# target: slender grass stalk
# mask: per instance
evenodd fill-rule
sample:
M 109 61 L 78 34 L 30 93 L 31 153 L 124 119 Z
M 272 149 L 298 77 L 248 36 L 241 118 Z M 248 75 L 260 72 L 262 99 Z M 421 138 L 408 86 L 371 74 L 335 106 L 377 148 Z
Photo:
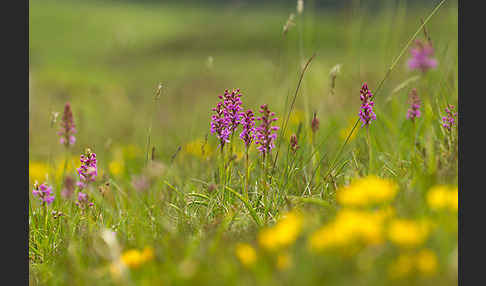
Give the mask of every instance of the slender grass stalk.
M 293 110 L 296 99 L 306 70 L 316 55 L 316 53 L 314 53 L 309 59 L 302 70 L 296 89 L 290 107 L 289 111 L 284 122 L 284 124 L 279 135 L 280 138 L 284 138 L 290 116 Z M 273 161 L 272 173 L 277 163 L 277 162 L 281 143 L 283 139 L 280 139 L 278 144 L 277 147 L 277 151 L 274 162 Z
M 370 130 L 369 126 L 366 127 L 367 131 L 367 141 L 369 157 L 368 174 L 372 174 L 373 170 L 373 153 L 371 139 L 370 134 Z
M 305 26 L 304 18 L 304 14 L 303 10 L 299 12 L 298 13 L 300 22 L 298 26 L 299 42 L 299 52 L 300 56 L 299 63 L 299 67 L 301 66 L 305 59 L 304 54 L 304 24 Z M 302 87 L 303 91 L 304 104 L 305 114 L 305 120 L 308 121 L 309 107 L 309 101 L 308 97 L 304 91 L 305 87 Z
M 220 179 L 220 195 L 224 197 L 225 187 L 225 165 L 224 154 L 224 150 L 221 146 L 220 153 L 221 162 L 220 165 L 220 173 L 219 171 Z
M 248 188 L 250 172 L 249 171 L 249 160 L 248 147 L 246 147 L 245 158 L 246 156 L 246 172 L 245 189 L 245 193 L 246 199 L 248 202 L 249 198 L 249 192 Z
M 413 143 L 412 141 L 413 147 L 413 157 L 415 160 L 417 152 L 416 144 L 417 146 L 416 138 L 417 136 L 416 125 L 415 121 L 412 121 L 413 138 Z
M 376 95 L 380 92 L 385 81 L 389 76 L 395 67 L 398 62 L 405 53 L 413 41 L 417 36 L 426 24 L 445 2 L 447 0 L 442 0 L 432 11 L 429 15 L 417 30 L 412 36 L 407 43 L 402 49 L 398 56 L 397 56 L 388 69 L 383 79 L 379 83 L 376 89 L 374 95 L 374 99 L 376 103 Z M 342 151 L 347 144 L 349 140 L 360 120 L 359 117 L 348 135 L 344 143 L 335 157 L 324 179 L 326 179 L 333 170 L 335 163 L 339 157 Z
M 155 92 L 155 94 L 153 98 L 154 103 L 151 110 L 150 117 L 150 121 L 147 136 L 146 148 L 145 157 L 145 165 L 147 165 L 149 159 L 151 135 L 153 123 L 153 119 L 155 115 L 156 110 L 158 106 L 158 101 L 160 98 L 162 92 L 162 88 L 164 87 L 160 82 Z
M 44 223 L 44 230 L 47 234 L 47 223 L 48 219 L 47 212 L 47 205 L 44 201 L 42 204 L 43 213 Z

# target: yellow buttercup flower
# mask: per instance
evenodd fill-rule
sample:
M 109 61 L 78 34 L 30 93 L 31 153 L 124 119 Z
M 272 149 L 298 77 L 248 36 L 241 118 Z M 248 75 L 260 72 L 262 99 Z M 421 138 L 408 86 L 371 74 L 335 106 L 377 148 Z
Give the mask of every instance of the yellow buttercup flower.
M 309 246 L 311 250 L 320 250 L 332 247 L 344 247 L 356 242 L 360 242 L 371 245 L 383 243 L 383 231 L 385 219 L 386 219 L 392 214 L 389 210 L 385 211 L 382 210 L 373 212 L 348 209 L 344 209 L 339 212 L 335 219 L 312 234 L 309 241 Z
M 236 255 L 242 264 L 246 266 L 250 266 L 254 264 L 257 258 L 257 257 L 256 253 L 254 249 L 251 245 L 243 243 L 237 243 L 235 251 L 236 251 Z
M 128 250 L 123 253 L 120 258 L 123 263 L 129 268 L 137 268 L 142 264 L 153 259 L 154 258 L 153 249 L 148 247 L 143 250 L 142 252 L 135 249 Z
M 262 230 L 259 235 L 258 240 L 261 246 L 269 250 L 275 250 L 282 247 L 285 247 L 293 243 L 297 238 L 300 232 L 302 225 L 302 217 L 298 214 L 294 212 L 290 212 L 279 221 L 275 226 L 268 228 Z
M 438 264 L 437 259 L 435 253 L 428 249 L 424 249 L 418 253 L 416 257 L 417 265 L 417 269 L 422 273 L 425 275 L 431 275 L 435 273 L 437 269 Z
M 437 210 L 444 209 L 448 209 L 452 211 L 457 211 L 458 207 L 458 189 L 451 186 L 438 185 L 433 187 L 428 191 L 426 199 L 428 204 L 431 209 Z
M 48 169 L 49 169 L 47 164 L 42 162 L 38 162 L 34 161 L 35 162 L 29 162 L 29 177 L 33 183 L 34 182 L 36 181 L 41 182 L 45 181 L 48 173 Z
M 121 261 L 127 266 L 130 268 L 137 268 L 141 265 L 143 261 L 142 256 L 140 251 L 133 249 L 131 250 L 129 250 L 123 253 L 121 257 Z
M 122 173 L 124 169 L 124 162 L 122 161 L 114 160 L 116 161 L 111 161 L 108 166 L 110 173 L 116 176 Z
M 398 188 L 397 184 L 389 180 L 379 178 L 375 176 L 367 176 L 367 177 L 359 179 L 353 182 L 348 186 L 337 190 L 336 195 L 338 203 L 348 206 L 363 206 L 377 203 L 388 202 L 394 198 Z
M 186 153 L 194 156 L 200 158 L 204 159 L 210 156 L 213 152 L 213 150 L 209 143 L 202 139 L 196 139 L 184 145 L 183 150 Z
M 145 247 L 141 254 L 142 260 L 144 261 L 148 261 L 152 260 L 155 256 L 154 257 L 154 252 L 153 248 L 149 247 Z
M 403 219 L 394 219 L 390 224 L 388 232 L 388 236 L 391 241 L 398 245 L 406 247 L 413 247 L 418 246 L 425 242 L 429 234 L 429 225 L 424 222 L 419 222 L 411 220 Z
M 391 264 L 388 269 L 388 273 L 391 278 L 401 278 L 405 276 L 409 275 L 416 270 L 420 273 L 426 276 L 432 275 L 437 272 L 438 265 L 438 261 L 436 256 L 434 252 L 428 249 L 424 249 L 416 253 L 404 253 L 399 256 L 396 261 Z

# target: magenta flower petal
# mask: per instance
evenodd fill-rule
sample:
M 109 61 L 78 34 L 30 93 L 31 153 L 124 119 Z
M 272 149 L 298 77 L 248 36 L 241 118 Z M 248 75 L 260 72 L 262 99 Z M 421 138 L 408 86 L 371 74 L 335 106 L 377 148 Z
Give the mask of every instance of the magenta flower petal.
M 373 95 L 369 89 L 368 88 L 367 83 L 364 83 L 360 91 L 360 98 L 362 102 L 361 109 L 359 113 L 359 116 L 362 122 L 362 127 L 369 125 L 372 120 L 376 120 L 376 115 L 373 110 L 374 103 L 372 100 Z
M 74 144 L 75 142 L 75 137 L 72 135 L 76 133 L 76 131 L 73 116 L 70 105 L 69 103 L 66 103 L 64 110 L 63 116 L 61 122 L 61 129 L 58 133 L 59 136 L 61 136 L 60 141 L 61 144 L 66 146 L 67 147 Z
M 263 104 L 259 112 L 262 113 L 262 117 L 257 118 L 258 121 L 261 121 L 260 125 L 256 129 L 256 139 L 255 144 L 259 145 L 257 148 L 264 156 L 269 153 L 275 146 L 274 142 L 276 139 L 277 135 L 274 131 L 278 130 L 278 126 L 272 126 L 271 123 L 275 121 L 279 118 L 270 118 L 276 115 L 274 112 L 270 112 L 267 105 Z
M 407 63 L 409 68 L 414 70 L 418 69 L 425 73 L 430 69 L 436 68 L 438 63 L 436 59 L 430 58 L 434 53 L 434 48 L 428 43 L 423 43 L 419 40 L 415 40 L 415 47 L 410 50 L 411 57 Z

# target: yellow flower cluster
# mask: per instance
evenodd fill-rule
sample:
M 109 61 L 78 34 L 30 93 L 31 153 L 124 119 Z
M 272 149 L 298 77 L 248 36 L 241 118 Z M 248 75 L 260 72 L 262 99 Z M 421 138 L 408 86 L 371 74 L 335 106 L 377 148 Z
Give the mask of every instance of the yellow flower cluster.
M 128 250 L 123 253 L 120 258 L 123 263 L 124 264 L 129 268 L 137 268 L 144 263 L 153 259 L 154 257 L 154 252 L 152 248 L 151 247 L 147 247 L 142 251 L 141 251 L 134 249 Z
M 400 246 L 407 247 L 415 247 L 420 245 L 425 242 L 428 237 L 430 230 L 430 224 L 425 221 L 418 222 L 413 220 L 401 219 L 395 219 L 389 223 L 388 236 L 391 241 L 396 244 Z
M 438 261 L 436 256 L 434 252 L 428 249 L 424 249 L 419 252 L 415 254 L 402 254 L 390 265 L 388 269 L 388 273 L 391 278 L 400 278 L 409 275 L 412 271 L 416 270 L 424 275 L 430 275 L 434 274 L 437 270 L 438 266 Z
M 37 182 L 42 182 L 46 180 L 46 177 L 48 173 L 48 165 L 42 162 L 33 161 L 29 161 L 29 177 L 32 182 L 39 181 Z
M 48 174 L 51 174 L 52 179 L 61 180 L 63 173 L 68 174 L 74 171 L 75 167 L 79 165 L 79 157 L 74 156 L 68 159 L 66 164 L 66 159 L 62 158 L 57 158 L 54 162 L 52 167 L 50 169 L 48 164 L 43 162 L 35 161 L 29 161 L 29 177 L 32 182 L 39 181 L 37 182 L 42 182 L 46 181 Z
M 124 162 L 120 160 L 114 160 L 109 163 L 108 168 L 111 174 L 115 175 L 116 176 L 122 173 L 124 169 Z
M 375 176 L 367 176 L 367 177 L 358 179 L 347 186 L 338 190 L 336 194 L 337 200 L 340 204 L 347 206 L 362 206 L 391 201 L 394 197 L 397 191 L 398 187 L 393 181 L 379 178 Z
M 427 203 L 431 209 L 438 210 L 447 209 L 453 211 L 458 211 L 458 188 L 456 187 L 442 185 L 438 185 L 433 187 L 428 191 L 426 199 Z
M 317 230 L 314 234 L 311 235 L 309 242 L 310 249 L 318 251 L 326 248 L 335 247 L 342 247 L 359 242 L 372 245 L 381 243 L 383 242 L 384 226 L 385 220 L 392 215 L 392 210 L 379 210 L 374 212 L 349 209 L 344 209 L 339 212 L 333 221 Z
M 133 151 L 137 149 L 135 148 L 137 147 L 129 147 L 131 148 L 118 146 L 114 148 L 112 153 L 113 158 L 111 162 L 109 162 L 108 166 L 108 170 L 111 174 L 115 176 L 119 175 L 124 171 L 125 167 L 124 153 L 131 156 L 136 155 L 138 151 Z M 132 154 L 127 154 L 129 153 L 134 153 Z M 131 150 L 128 149 L 133 149 Z
M 264 248 L 272 251 L 284 247 L 291 245 L 297 238 L 301 230 L 303 220 L 300 214 L 294 212 L 290 212 L 283 217 L 275 226 L 268 228 L 264 229 L 259 233 L 258 240 L 260 245 Z
M 186 153 L 194 156 L 198 158 L 205 159 L 209 157 L 213 152 L 213 148 L 206 142 L 202 139 L 196 139 L 184 145 L 183 150 Z M 204 147 L 204 154 L 203 151 L 203 145 Z
M 246 266 L 250 266 L 254 264 L 257 258 L 256 252 L 252 246 L 248 244 L 244 243 L 238 243 L 235 249 L 236 255 L 242 264 Z

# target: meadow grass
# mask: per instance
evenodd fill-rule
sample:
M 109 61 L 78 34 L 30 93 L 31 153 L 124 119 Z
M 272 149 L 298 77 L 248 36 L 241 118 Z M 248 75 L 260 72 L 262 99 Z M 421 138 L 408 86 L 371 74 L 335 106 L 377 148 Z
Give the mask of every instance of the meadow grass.
M 54 188 L 55 201 L 46 207 L 31 193 L 29 201 L 29 272 L 31 285 L 415 285 L 452 285 L 457 284 L 457 128 L 449 132 L 440 124 L 448 103 L 457 106 L 458 90 L 457 37 L 457 1 L 447 1 L 428 19 L 435 6 L 407 7 L 406 1 L 384 2 L 385 10 L 373 11 L 357 2 L 348 9 L 331 12 L 312 10 L 312 1 L 300 15 L 293 8 L 212 6 L 208 7 L 87 1 L 30 1 L 29 183 L 45 182 Z M 240 128 L 220 153 L 219 141 L 209 130 L 211 111 L 225 89 L 241 88 L 243 106 L 258 115 L 259 106 L 265 103 L 276 113 L 280 130 L 266 166 L 254 143 L 250 146 L 247 160 L 244 143 L 239 139 Z M 78 180 L 79 157 L 88 147 L 97 154 L 98 176 L 86 191 L 94 205 L 83 210 L 76 205 L 76 192 L 69 198 L 61 197 L 65 175 Z M 413 37 L 424 40 L 421 18 L 426 24 L 439 66 L 426 72 L 410 71 L 406 66 Z M 359 91 L 365 81 L 375 95 L 376 120 L 363 129 L 358 121 Z M 75 145 L 67 148 L 59 143 L 59 123 L 65 103 L 70 101 L 77 129 Z M 413 122 L 405 117 L 409 108 L 408 94 L 415 87 L 421 99 L 421 116 Z M 285 35 L 281 32 L 290 13 L 296 14 L 294 22 Z M 296 134 L 299 149 L 291 151 L 290 135 Z M 319 121 L 319 129 L 313 133 L 311 126 L 314 111 Z M 333 79 L 329 72 L 340 63 L 340 70 Z M 303 74 L 304 63 L 314 55 Z M 52 112 L 61 113 L 54 122 Z

